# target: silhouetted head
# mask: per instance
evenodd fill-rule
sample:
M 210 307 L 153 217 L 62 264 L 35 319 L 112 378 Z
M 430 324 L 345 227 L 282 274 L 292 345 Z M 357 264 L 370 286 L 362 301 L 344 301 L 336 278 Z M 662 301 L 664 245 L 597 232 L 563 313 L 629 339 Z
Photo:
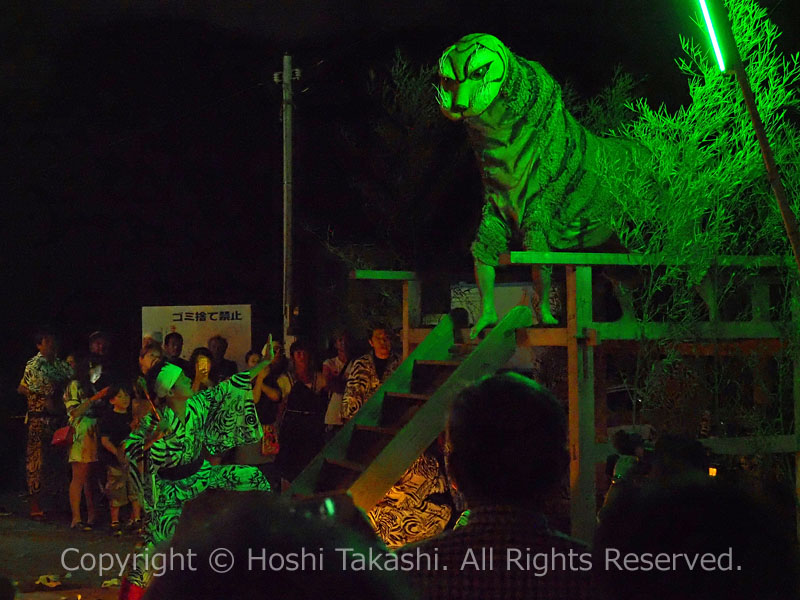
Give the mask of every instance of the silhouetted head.
M 402 574 L 375 568 L 351 567 L 351 561 L 356 553 L 367 556 L 371 547 L 376 556 L 386 553 L 331 519 L 324 519 L 289 506 L 287 502 L 271 493 L 253 492 L 227 492 L 207 491 L 186 504 L 171 544 L 175 556 L 194 554 L 193 569 L 172 560 L 172 569 L 153 579 L 145 597 L 150 600 L 216 600 L 223 597 L 229 600 L 250 600 L 256 598 L 279 598 L 283 600 L 303 600 L 309 598 L 336 598 L 390 600 L 415 597 L 407 585 Z M 228 556 L 233 556 L 232 562 L 223 564 Z
M 655 485 L 636 493 L 623 493 L 604 516 L 595 538 L 596 565 L 606 565 L 599 572 L 602 584 L 611 600 L 730 600 L 742 598 L 765 600 L 790 600 L 798 597 L 798 572 L 796 547 L 791 535 L 794 523 L 778 523 L 776 511 L 742 490 L 715 480 L 699 480 L 688 472 L 685 479 L 671 479 L 669 487 Z
M 184 341 L 182 335 L 177 332 L 170 332 L 164 339 L 163 351 L 169 358 L 179 358 L 182 352 Z
M 560 482 L 568 465 L 567 442 L 567 421 L 564 408 L 549 391 L 532 380 L 516 373 L 510 372 L 485 378 L 477 384 L 464 389 L 453 402 L 447 424 L 448 470 L 470 506 L 482 504 L 508 504 L 536 507 L 544 495 Z

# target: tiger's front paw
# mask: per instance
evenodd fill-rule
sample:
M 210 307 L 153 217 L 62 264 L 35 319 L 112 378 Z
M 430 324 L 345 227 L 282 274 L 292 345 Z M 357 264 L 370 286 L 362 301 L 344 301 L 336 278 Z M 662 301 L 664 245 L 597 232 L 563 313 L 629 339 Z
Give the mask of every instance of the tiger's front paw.
M 475 339 L 484 328 L 495 325 L 498 321 L 498 317 L 496 311 L 484 311 L 479 319 L 470 332 L 470 340 Z
M 541 316 L 540 320 L 540 324 L 545 325 L 554 325 L 558 324 L 558 320 L 554 317 L 552 313 L 549 305 L 549 301 L 540 303 L 539 310 Z

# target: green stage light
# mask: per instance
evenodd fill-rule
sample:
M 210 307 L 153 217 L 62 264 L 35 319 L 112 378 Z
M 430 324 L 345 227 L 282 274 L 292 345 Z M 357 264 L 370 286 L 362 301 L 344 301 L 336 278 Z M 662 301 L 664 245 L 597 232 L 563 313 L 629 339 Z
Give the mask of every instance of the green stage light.
M 720 70 L 724 72 L 726 68 L 724 60 L 710 12 L 706 0 L 699 0 L 701 8 L 706 24 Z

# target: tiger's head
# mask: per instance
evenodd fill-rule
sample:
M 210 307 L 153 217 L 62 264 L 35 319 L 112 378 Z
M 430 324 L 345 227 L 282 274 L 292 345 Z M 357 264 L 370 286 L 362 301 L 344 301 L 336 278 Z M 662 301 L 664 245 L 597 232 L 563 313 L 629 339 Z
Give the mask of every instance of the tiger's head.
M 440 84 L 436 87 L 441 110 L 446 117 L 453 120 L 478 116 L 486 110 L 498 95 L 508 73 L 510 58 L 510 51 L 502 42 L 492 35 L 475 33 L 467 35 L 445 50 L 439 61 Z

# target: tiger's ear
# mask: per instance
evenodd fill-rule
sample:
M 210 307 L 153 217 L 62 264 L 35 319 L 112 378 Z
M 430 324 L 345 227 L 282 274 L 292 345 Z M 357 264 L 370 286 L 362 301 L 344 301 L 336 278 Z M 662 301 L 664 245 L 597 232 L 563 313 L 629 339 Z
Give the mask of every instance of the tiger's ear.
M 499 97 L 506 99 L 512 96 L 517 86 L 517 79 L 519 76 L 519 70 L 514 56 L 509 50 L 508 55 L 508 60 L 506 66 L 506 70 L 502 84 L 498 93 Z

